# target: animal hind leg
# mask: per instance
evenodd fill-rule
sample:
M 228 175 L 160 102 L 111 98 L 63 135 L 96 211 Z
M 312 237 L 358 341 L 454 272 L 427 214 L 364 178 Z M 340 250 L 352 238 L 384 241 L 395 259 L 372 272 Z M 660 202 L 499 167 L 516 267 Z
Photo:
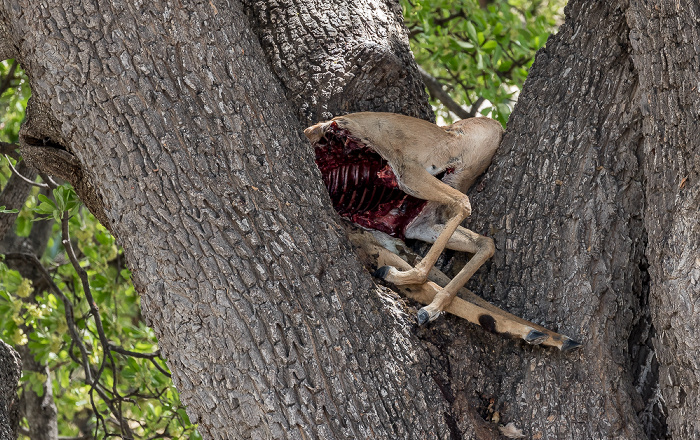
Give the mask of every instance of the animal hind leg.
M 450 249 L 474 254 L 471 258 L 454 278 L 442 289 L 436 295 L 430 304 L 420 309 L 417 316 L 420 325 L 437 318 L 448 307 L 457 293 L 473 275 L 495 252 L 495 245 L 491 238 L 478 234 L 468 229 L 459 226 L 449 238 L 446 247 Z M 406 237 L 429 242 L 433 241 L 441 225 L 432 225 L 426 228 L 422 227 L 408 228 L 406 232 Z
M 461 222 L 471 213 L 471 207 L 467 196 L 431 175 L 421 165 L 406 163 L 400 176 L 402 189 L 413 196 L 426 200 L 440 203 L 448 206 L 453 216 L 441 227 L 441 231 L 433 241 L 432 246 L 424 258 L 412 269 L 405 271 L 400 271 L 392 266 L 385 266 L 378 269 L 374 275 L 396 285 L 421 284 L 425 282 L 428 274 Z

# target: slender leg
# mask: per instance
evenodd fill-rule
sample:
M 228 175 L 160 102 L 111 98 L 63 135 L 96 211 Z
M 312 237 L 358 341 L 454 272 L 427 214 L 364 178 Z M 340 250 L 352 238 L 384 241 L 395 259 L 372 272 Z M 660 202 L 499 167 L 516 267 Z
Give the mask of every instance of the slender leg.
M 377 270 L 375 275 L 395 285 L 420 284 L 424 283 L 430 270 L 433 266 L 462 221 L 471 214 L 471 207 L 467 196 L 431 175 L 419 165 L 410 165 L 406 164 L 400 177 L 403 190 L 414 196 L 425 200 L 438 202 L 447 205 L 453 213 L 452 217 L 447 221 L 438 235 L 425 257 L 412 269 L 405 271 L 400 271 L 391 266 L 385 266 Z
M 473 275 L 495 252 L 495 247 L 492 239 L 481 235 L 459 226 L 452 235 L 447 243 L 446 247 L 454 250 L 475 254 L 460 271 L 443 289 L 439 290 L 430 304 L 418 311 L 418 320 L 420 324 L 434 320 L 448 307 L 457 293 Z M 407 237 L 427 241 L 431 241 L 440 225 L 424 229 L 418 228 L 407 231 Z
M 538 325 L 513 315 L 492 305 L 465 288 L 460 288 L 460 294 L 447 307 L 445 311 L 460 317 L 484 328 L 490 332 L 520 338 L 533 345 L 539 344 L 555 347 L 563 352 L 567 352 L 579 348 L 581 344 L 564 335 L 557 333 Z M 412 266 L 392 251 L 387 250 L 384 245 L 377 241 L 377 237 L 368 232 L 352 228 L 348 234 L 361 260 L 369 267 L 377 267 L 377 265 L 390 265 L 403 270 L 409 270 Z M 430 275 L 432 281 L 419 285 L 398 286 L 398 291 L 404 295 L 428 306 L 441 289 L 440 285 L 445 285 L 449 283 L 450 279 L 436 268 L 432 268 Z

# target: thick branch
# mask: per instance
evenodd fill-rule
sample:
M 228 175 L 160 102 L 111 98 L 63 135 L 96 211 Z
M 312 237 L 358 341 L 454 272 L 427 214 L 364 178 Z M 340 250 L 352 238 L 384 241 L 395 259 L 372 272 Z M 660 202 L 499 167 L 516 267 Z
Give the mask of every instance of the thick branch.
M 17 150 L 19 150 L 20 146 L 16 144 L 8 143 L 4 142 L 0 142 L 0 154 L 8 156 L 16 160 L 20 160 L 20 156 Z
M 28 179 L 34 179 L 37 173 L 22 160 L 17 167 L 17 172 L 12 174 L 7 183 L 0 196 L 0 206 L 5 206 L 9 209 L 21 209 L 30 193 L 33 185 L 25 180 Z M 0 241 L 10 228 L 14 226 L 18 213 L 6 213 L 0 215 Z
M 15 74 L 18 64 L 16 60 L 14 60 L 7 74 L 0 83 L 0 97 L 11 85 L 11 81 L 15 78 Z

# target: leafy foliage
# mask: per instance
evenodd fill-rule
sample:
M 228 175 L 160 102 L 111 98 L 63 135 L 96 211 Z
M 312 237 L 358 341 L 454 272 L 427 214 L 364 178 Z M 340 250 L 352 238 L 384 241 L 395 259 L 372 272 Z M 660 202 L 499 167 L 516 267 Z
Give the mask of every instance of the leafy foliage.
M 544 45 L 549 35 L 556 29 L 565 1 L 561 0 L 509 0 L 481 1 L 486 6 L 482 8 L 477 0 L 401 0 L 404 9 L 406 24 L 410 32 L 411 47 L 418 63 L 426 72 L 440 81 L 458 104 L 471 108 L 471 114 L 475 114 L 477 110 L 505 124 L 524 82 L 537 50 Z M 433 99 L 433 103 L 439 117 L 449 122 L 453 119 L 444 104 Z
M 0 61 L 0 116 L 0 141 L 15 143 L 17 142 L 20 125 L 24 118 L 26 105 L 31 93 L 28 84 L 28 80 L 16 63 L 12 60 Z

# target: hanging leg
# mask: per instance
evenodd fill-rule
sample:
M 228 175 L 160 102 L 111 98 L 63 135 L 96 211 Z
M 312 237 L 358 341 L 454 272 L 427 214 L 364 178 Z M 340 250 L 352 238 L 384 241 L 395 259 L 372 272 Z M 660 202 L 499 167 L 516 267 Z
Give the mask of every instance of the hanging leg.
M 418 320 L 421 325 L 435 319 L 447 308 L 458 291 L 488 259 L 492 257 L 495 251 L 495 247 L 492 239 L 481 235 L 462 227 L 458 226 L 447 242 L 446 247 L 450 249 L 473 254 L 473 256 L 454 278 L 442 289 L 438 291 L 431 303 L 418 311 Z M 442 229 L 440 224 L 424 228 L 419 227 L 406 229 L 406 237 L 429 242 L 433 240 L 438 230 Z
M 402 272 L 391 266 L 385 266 L 378 269 L 374 275 L 396 285 L 419 284 L 424 283 L 430 270 L 433 266 L 462 221 L 471 214 L 471 206 L 467 196 L 431 175 L 422 166 L 415 164 L 404 164 L 400 177 L 401 187 L 404 191 L 416 197 L 446 205 L 452 216 L 441 228 L 440 232 L 434 240 L 432 246 L 424 258 L 413 268 Z

